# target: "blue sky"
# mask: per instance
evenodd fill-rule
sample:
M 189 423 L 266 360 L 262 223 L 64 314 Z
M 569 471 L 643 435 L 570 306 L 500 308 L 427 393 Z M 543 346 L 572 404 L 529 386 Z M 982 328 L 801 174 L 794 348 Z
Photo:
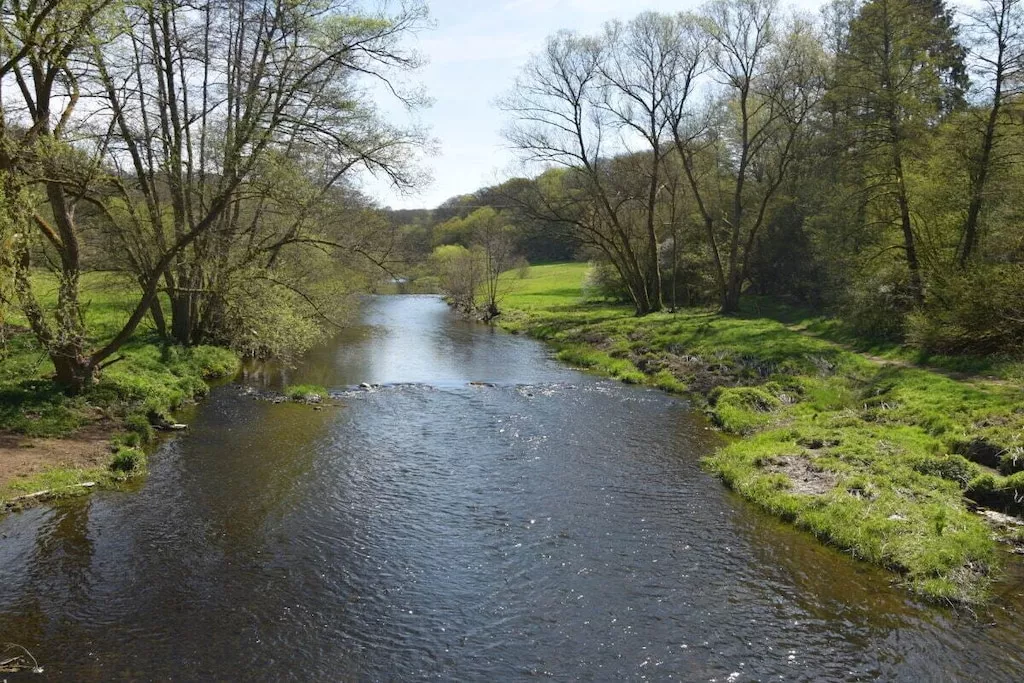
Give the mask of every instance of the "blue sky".
M 418 113 L 414 120 L 425 125 L 438 145 L 436 151 L 421 160 L 434 179 L 418 193 L 403 196 L 381 182 L 367 181 L 365 189 L 383 206 L 398 208 L 433 208 L 447 198 L 502 181 L 514 172 L 515 157 L 501 136 L 505 118 L 494 102 L 511 88 L 516 75 L 529 56 L 541 48 L 547 36 L 563 28 L 589 33 L 598 31 L 605 21 L 617 18 L 627 19 L 646 9 L 669 12 L 696 9 L 703 0 L 432 0 L 429 4 L 435 28 L 422 33 L 411 42 L 430 62 L 416 75 L 433 101 L 433 106 Z M 791 6 L 814 11 L 824 0 L 800 0 Z M 398 108 L 386 105 L 383 109 L 389 117 L 409 120 Z

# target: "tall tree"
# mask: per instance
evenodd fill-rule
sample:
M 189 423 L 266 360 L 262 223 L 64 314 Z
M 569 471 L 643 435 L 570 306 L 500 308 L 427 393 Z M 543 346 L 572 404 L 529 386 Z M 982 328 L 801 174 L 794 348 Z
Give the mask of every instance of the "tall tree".
M 660 238 L 654 212 L 661 186 L 672 96 L 687 98 L 704 55 L 693 44 L 694 18 L 683 14 L 671 16 L 644 13 L 627 24 L 611 23 L 600 38 L 587 38 L 563 31 L 549 40 L 546 50 L 527 66 L 503 106 L 516 119 L 506 135 L 527 161 L 566 169 L 537 184 L 535 214 L 571 226 L 581 242 L 603 255 L 620 275 L 640 316 L 663 308 L 658 251 Z
M 962 227 L 957 258 L 959 267 L 965 269 L 975 255 L 980 239 L 980 222 L 989 180 L 994 167 L 1005 167 L 1009 159 L 1004 142 L 1011 127 L 1006 121 L 1005 105 L 1023 92 L 1024 84 L 1024 14 L 1020 0 L 983 0 L 981 7 L 968 13 L 968 30 L 972 45 L 971 56 L 981 92 L 988 95 L 977 108 L 968 113 L 972 144 L 967 154 L 968 204 Z
M 46 2 L 2 0 L 3 27 L 0 31 L 0 92 L 17 96 L 4 98 L 0 134 L 0 171 L 6 184 L 5 197 L 38 188 L 46 197 L 48 211 L 31 216 L 47 250 L 59 257 L 59 291 L 56 309 L 49 317 L 32 292 L 30 244 L 20 248 L 18 291 L 24 313 L 57 369 L 57 380 L 71 391 L 81 391 L 129 338 L 149 311 L 161 325 L 158 293 L 165 290 L 171 304 L 171 336 L 181 344 L 201 340 L 210 315 L 221 309 L 226 282 L 243 267 L 271 269 L 287 245 L 314 245 L 320 248 L 358 248 L 354 241 L 308 234 L 312 209 L 332 195 L 349 171 L 361 166 L 403 185 L 411 181 L 401 161 L 420 136 L 386 126 L 362 100 L 366 94 L 356 83 L 365 76 L 391 83 L 387 74 L 416 67 L 417 59 L 401 47 L 402 38 L 422 25 L 426 10 L 419 3 L 404 3 L 397 13 L 355 11 L 346 0 L 209 2 L 201 7 L 179 0 L 136 2 L 69 0 Z M 91 211 L 139 284 L 139 299 L 120 332 L 90 348 L 78 299 L 82 234 L 79 220 Z M 298 169 L 306 190 L 302 206 L 288 198 L 293 217 L 285 223 L 263 219 L 285 204 L 259 181 L 274 174 L 274 166 Z
M 705 228 L 720 291 L 720 307 L 725 312 L 737 312 L 744 283 L 748 278 L 755 239 L 769 214 L 770 205 L 790 171 L 800 134 L 822 94 L 823 64 L 821 50 L 808 23 L 795 19 L 787 28 L 778 25 L 776 0 L 717 0 L 705 7 L 702 24 L 710 40 L 712 72 L 722 89 L 703 116 L 682 106 L 675 107 L 671 126 L 673 138 Z M 714 167 L 700 173 L 700 157 L 714 159 Z M 722 191 L 730 196 L 724 203 L 717 200 Z M 723 188 L 723 172 L 727 173 L 729 188 Z
M 80 103 L 85 68 L 80 57 L 94 27 L 112 4 L 111 0 L 48 0 L 41 2 L 3 1 L 0 5 L 0 153 L 0 191 L 7 220 L 17 223 L 13 260 L 16 296 L 35 336 L 54 364 L 58 381 L 73 391 L 80 390 L 115 349 L 88 350 L 79 293 L 82 264 L 82 245 L 76 210 L 83 196 L 64 182 L 70 173 L 80 178 L 93 176 L 99 171 L 98 156 L 91 157 L 69 145 L 67 135 Z M 56 256 L 57 300 L 53 315 L 49 317 L 33 291 L 31 233 L 39 236 Z M 15 208 L 27 205 L 24 196 L 37 188 L 41 201 L 27 211 Z
M 129 164 L 115 178 L 104 203 L 137 207 L 117 214 L 109 211 L 115 231 L 125 236 L 124 248 L 135 255 L 133 266 L 141 280 L 149 277 L 159 254 L 186 234 L 199 232 L 161 274 L 171 305 L 170 335 L 181 344 L 197 343 L 207 337 L 223 295 L 222 284 L 240 257 L 249 265 L 273 266 L 286 245 L 310 244 L 308 215 L 358 166 L 383 173 L 405 187 L 412 183 L 401 160 L 419 140 L 417 135 L 387 126 L 365 105 L 357 79 L 369 74 L 390 83 L 388 71 L 415 67 L 415 58 L 399 49 L 396 41 L 422 21 L 423 9 L 411 4 L 398 16 L 355 14 L 343 7 L 308 1 L 288 3 L 241 2 L 208 4 L 201 13 L 188 11 L 183 0 L 161 0 L 126 9 L 124 21 L 135 29 L 94 55 L 116 127 L 111 144 Z M 293 197 L 272 196 L 256 177 L 273 177 L 287 167 L 298 171 L 306 188 Z M 291 223 L 281 235 L 256 235 L 283 198 L 291 204 Z M 132 175 L 141 192 L 122 181 Z
M 926 132 L 937 124 L 946 110 L 962 93 L 963 58 L 958 61 L 955 36 L 951 23 L 937 20 L 936 4 L 908 0 L 871 0 L 862 6 L 850 26 L 847 48 L 839 57 L 839 89 L 855 130 L 855 145 L 867 171 L 866 175 L 881 223 L 888 223 L 890 213 L 894 216 L 909 277 L 908 292 L 912 302 L 921 304 L 925 296 L 923 267 L 908 182 L 907 164 L 925 138 Z

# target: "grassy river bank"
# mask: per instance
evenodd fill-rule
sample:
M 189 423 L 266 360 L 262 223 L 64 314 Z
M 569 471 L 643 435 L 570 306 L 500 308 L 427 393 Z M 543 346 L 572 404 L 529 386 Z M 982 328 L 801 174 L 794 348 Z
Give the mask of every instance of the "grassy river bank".
M 551 343 L 565 362 L 630 383 L 645 384 L 691 396 L 723 432 L 738 436 L 706 460 L 706 466 L 746 499 L 863 560 L 892 569 L 911 590 L 931 600 L 963 604 L 982 603 L 999 570 L 1003 542 L 1024 542 L 1024 527 L 978 506 L 1016 514 L 1024 510 L 1024 405 L 1018 364 L 980 359 L 938 358 L 925 365 L 903 347 L 854 347 L 834 321 L 805 319 L 781 308 L 731 317 L 694 309 L 636 318 L 629 307 L 584 301 L 582 293 L 586 264 L 535 266 L 523 280 L 510 273 L 500 324 L 510 331 L 526 333 Z
M 83 395 L 66 397 L 52 381 L 53 366 L 19 319 L 13 319 L 4 330 L 6 341 L 0 363 L 0 513 L 47 498 L 79 494 L 92 488 L 117 486 L 145 470 L 145 450 L 156 440 L 153 423 L 166 419 L 172 411 L 207 394 L 210 381 L 236 374 L 240 361 L 232 351 L 214 347 L 180 348 L 162 345 L 154 330 L 143 325 L 119 353 L 120 359 L 103 371 L 99 382 Z M 82 288 L 87 329 L 100 340 L 114 335 L 129 314 L 134 300 L 123 283 L 103 273 L 83 276 Z M 55 286 L 40 288 L 55 300 Z

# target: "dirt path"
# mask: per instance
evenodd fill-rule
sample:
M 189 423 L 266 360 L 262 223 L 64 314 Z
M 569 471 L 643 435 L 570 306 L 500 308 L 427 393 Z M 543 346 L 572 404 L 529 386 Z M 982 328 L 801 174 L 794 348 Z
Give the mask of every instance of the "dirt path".
M 782 324 L 785 328 L 796 333 L 822 341 L 866 359 L 879 367 L 890 367 L 923 370 L 935 373 L 956 381 L 994 387 L 1016 387 L 1017 383 L 991 376 L 986 376 L 955 371 L 928 365 L 920 365 L 907 360 L 886 358 L 858 350 L 847 344 L 829 339 L 823 336 L 809 331 L 801 324 Z
M 110 459 L 110 437 L 111 429 L 109 424 L 97 423 L 87 426 L 67 438 L 33 438 L 22 435 L 0 432 L 0 488 L 16 481 L 55 467 L 88 468 L 104 466 Z

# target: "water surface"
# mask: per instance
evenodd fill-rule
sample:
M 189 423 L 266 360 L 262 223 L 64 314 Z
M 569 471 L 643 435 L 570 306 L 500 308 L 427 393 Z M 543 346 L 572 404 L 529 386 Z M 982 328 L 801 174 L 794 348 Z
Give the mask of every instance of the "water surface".
M 717 442 L 714 433 L 680 399 L 583 375 L 554 362 L 541 344 L 458 320 L 434 297 L 379 297 L 366 302 L 363 324 L 308 357 L 285 381 L 323 383 L 335 392 L 340 407 L 323 409 L 253 400 L 239 383 L 220 387 L 189 419 L 193 428 L 152 455 L 150 475 L 138 492 L 106 492 L 0 519 L 0 639 L 28 646 L 46 670 L 28 680 L 527 680 L 962 680 L 1024 680 L 1024 583 L 1014 574 L 1001 584 L 997 606 L 979 618 L 916 603 L 891 582 L 893 576 L 862 565 L 759 513 L 701 470 L 699 460 Z M 251 375 L 243 382 L 275 384 L 278 372 Z M 361 381 L 383 385 L 371 392 L 354 389 Z

